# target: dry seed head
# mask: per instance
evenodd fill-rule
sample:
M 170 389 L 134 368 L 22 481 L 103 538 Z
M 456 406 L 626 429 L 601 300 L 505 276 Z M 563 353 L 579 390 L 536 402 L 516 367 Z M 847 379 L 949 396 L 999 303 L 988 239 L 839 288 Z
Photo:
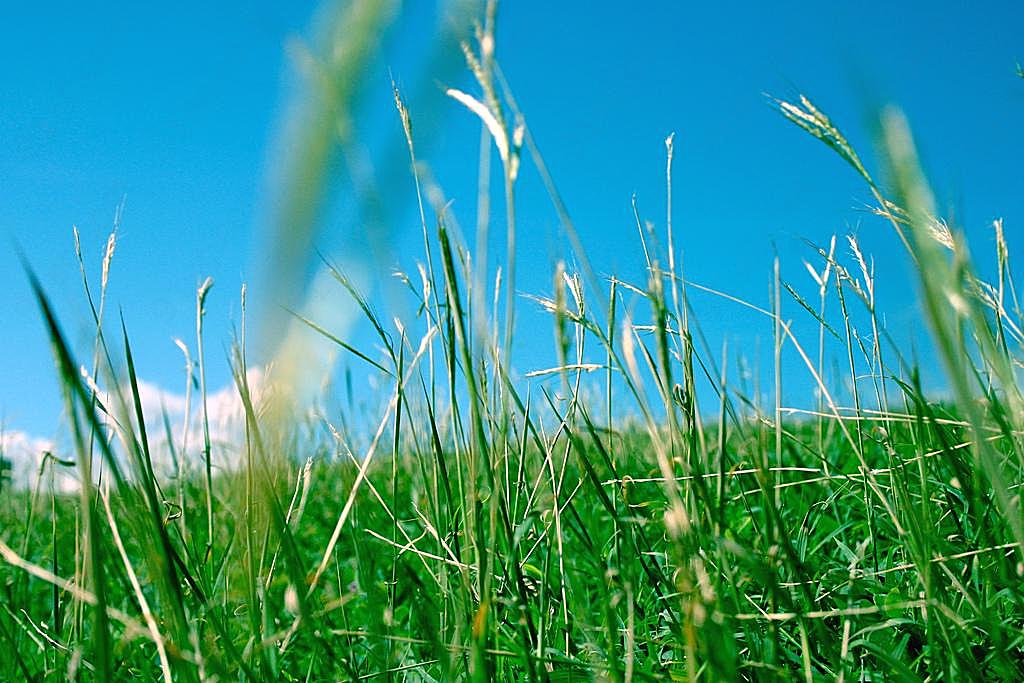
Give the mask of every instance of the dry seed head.
M 993 221 L 993 226 L 996 234 L 997 250 L 998 258 L 1001 264 L 1005 264 L 1008 258 L 1008 246 L 1006 242 L 1003 227 L 1003 219 L 1000 218 Z
M 566 370 L 585 372 L 591 372 L 607 368 L 606 366 L 598 363 L 574 363 L 563 366 L 555 367 L 538 370 L 528 371 L 524 376 L 528 378 L 535 378 L 560 373 Z
M 863 254 L 859 247 L 859 243 L 854 235 L 848 235 L 847 240 L 851 248 L 853 254 L 858 263 L 865 281 L 865 285 L 869 294 L 873 295 L 874 289 L 873 283 L 874 281 L 872 269 L 869 267 Z
M 424 304 L 429 302 L 431 290 L 432 291 L 430 278 L 423 263 L 417 263 L 417 268 L 420 275 L 423 300 Z
M 945 220 L 933 216 L 929 218 L 927 227 L 929 233 L 933 239 L 943 246 L 950 250 L 954 250 L 955 246 L 953 235 Z
M 975 279 L 971 283 L 973 286 L 973 292 L 984 304 L 998 313 L 1002 310 L 999 305 L 998 292 L 992 284 Z
M 205 279 L 197 290 L 197 302 L 200 313 L 203 313 L 205 299 L 209 291 L 213 284 L 213 278 L 208 276 Z
M 558 307 L 554 300 L 544 297 L 533 295 L 527 295 L 527 297 L 538 304 L 548 313 L 555 313 Z
M 92 393 L 98 396 L 103 394 L 97 383 L 88 370 L 83 364 L 79 371 L 86 385 Z
M 836 241 L 836 236 L 834 233 L 830 240 L 830 246 L 823 277 L 823 287 L 827 287 L 830 278 L 834 257 Z
M 103 268 L 99 280 L 99 288 L 102 290 L 106 289 L 106 282 L 110 278 L 111 270 L 111 261 L 114 260 L 114 250 L 117 245 L 118 240 L 117 235 L 117 230 L 115 229 L 106 240 L 106 250 L 103 254 Z
M 482 84 L 486 81 L 486 75 L 481 64 L 479 59 L 477 58 L 468 42 L 462 41 L 460 45 L 468 65 L 471 71 L 478 82 Z
M 577 273 L 570 274 L 564 271 L 562 275 L 575 304 L 577 313 L 581 316 L 584 314 L 584 304 L 582 284 L 580 277 Z
M 834 150 L 862 176 L 870 185 L 875 185 L 853 148 L 838 129 L 825 114 L 815 107 L 807 97 L 800 95 L 800 106 L 769 96 L 771 100 L 785 117 L 808 133 L 829 145 Z
M 876 215 L 904 225 L 908 224 L 908 212 L 890 200 L 883 198 L 881 207 L 869 207 L 869 211 Z
M 405 136 L 409 145 L 412 145 L 411 121 L 408 110 L 393 79 L 392 80 L 392 87 L 395 104 L 400 116 Z

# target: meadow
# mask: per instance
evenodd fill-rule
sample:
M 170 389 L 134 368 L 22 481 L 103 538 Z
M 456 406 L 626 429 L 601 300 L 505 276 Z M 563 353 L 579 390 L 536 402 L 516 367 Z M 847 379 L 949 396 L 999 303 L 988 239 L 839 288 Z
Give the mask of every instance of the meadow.
M 911 356 L 891 341 L 875 301 L 876 274 L 855 238 L 842 235 L 812 250 L 813 297 L 799 293 L 774 272 L 770 306 L 732 300 L 761 316 L 772 337 L 765 385 L 729 364 L 745 350 L 708 347 L 672 223 L 673 139 L 666 139 L 667 216 L 657 227 L 636 218 L 646 281 L 628 282 L 594 270 L 496 62 L 490 16 L 464 51 L 478 88 L 472 93 L 450 89 L 453 111 L 483 126 L 503 171 L 505 254 L 501 276 L 492 280 L 451 222 L 446 203 L 424 191 L 416 155 L 415 116 L 396 87 L 394 115 L 402 122 L 421 220 L 422 246 L 417 268 L 401 277 L 416 315 L 401 322 L 369 300 L 340 268 L 327 265 L 339 296 L 353 300 L 377 338 L 371 348 L 357 348 L 311 319 L 296 318 L 378 381 L 377 410 L 367 418 L 297 406 L 289 375 L 301 352 L 254 386 L 244 322 L 232 347 L 234 384 L 242 415 L 229 467 L 216 463 L 208 422 L 203 325 L 207 284 L 198 290 L 188 375 L 197 430 L 145 414 L 128 331 L 105 307 L 116 238 L 103 256 L 100 281 L 91 281 L 81 252 L 84 293 L 96 322 L 92 354 L 77 358 L 42 284 L 29 273 L 61 380 L 71 452 L 46 455 L 29 487 L 2 488 L 0 520 L 0 680 L 326 681 L 330 680 L 491 681 L 901 680 L 1019 680 L 1024 678 L 1024 527 L 1019 492 L 1024 470 L 1024 398 L 1019 377 L 1024 330 L 1002 225 L 997 221 L 992 282 L 978 276 L 963 234 L 939 216 L 906 120 L 892 108 L 879 112 L 877 180 L 832 120 L 808 99 L 770 100 L 781 125 L 797 125 L 863 181 L 877 228 L 896 232 L 919 282 L 921 326 L 931 334 L 947 391 L 931 397 Z M 526 163 L 541 172 L 571 249 L 552 272 L 549 292 L 521 298 L 516 287 L 516 179 Z M 517 308 L 535 306 L 549 313 L 550 328 L 529 343 L 551 342 L 552 367 L 520 368 L 513 361 Z M 783 403 L 782 353 L 800 357 L 809 390 L 800 406 Z M 318 156 L 327 132 L 313 130 L 301 180 L 326 171 Z M 55 473 L 74 471 L 80 485 L 70 492 L 48 484 Z M 812 319 L 818 334 L 797 339 L 794 317 Z M 339 55 L 338 73 L 358 62 L 358 50 Z

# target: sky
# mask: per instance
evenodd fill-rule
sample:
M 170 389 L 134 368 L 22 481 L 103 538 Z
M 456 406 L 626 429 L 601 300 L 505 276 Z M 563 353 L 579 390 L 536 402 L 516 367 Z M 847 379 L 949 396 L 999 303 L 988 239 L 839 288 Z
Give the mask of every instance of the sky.
M 992 219 L 1003 217 L 1012 255 L 1024 240 L 1024 195 L 1020 192 L 1024 82 L 1014 74 L 1024 50 L 1020 37 L 1024 8 L 1017 2 L 819 3 L 809 12 L 805 3 L 504 2 L 498 12 L 497 57 L 598 272 L 642 282 L 642 256 L 630 202 L 634 195 L 642 218 L 665 227 L 665 136 L 675 132 L 674 223 L 688 278 L 766 306 L 773 258 L 779 256 L 784 277 L 810 296 L 814 289 L 801 261 L 813 257 L 804 240 L 825 244 L 834 233 L 854 232 L 877 265 L 881 306 L 898 338 L 916 347 L 920 330 L 914 277 L 891 229 L 863 211 L 870 195 L 850 168 L 771 109 L 765 96 L 807 95 L 844 130 L 875 172 L 872 126 L 881 105 L 896 104 L 907 113 L 942 212 L 964 230 L 980 262 L 993 260 Z M 184 391 L 184 360 L 173 339 L 195 343 L 195 289 L 208 275 L 214 279 L 206 316 L 211 387 L 228 384 L 227 348 L 240 323 L 239 290 L 247 282 L 251 309 L 271 312 L 285 305 L 265 283 L 273 261 L 274 210 L 303 82 L 299 66 L 304 45 L 316 52 L 318 19 L 331 10 L 315 3 L 102 4 L 22 3 L 9 9 L 0 30 L 0 270 L 0 422 L 6 430 L 49 438 L 61 429 L 61 403 L 46 335 L 18 254 L 36 271 L 80 357 L 87 359 L 92 328 L 74 250 L 72 227 L 77 225 L 90 279 L 94 282 L 116 211 L 123 206 L 108 296 L 108 326 L 125 319 L 140 376 L 169 393 Z M 452 37 L 464 28 L 473 3 L 423 2 L 401 4 L 357 84 L 354 118 L 362 167 L 373 177 L 371 202 L 357 172 L 338 164 L 314 239 L 315 248 L 356 272 L 377 308 L 402 311 L 391 270 L 414 268 L 421 232 L 401 130 L 391 97 L 392 77 L 408 98 L 420 157 L 452 202 L 452 212 L 469 235 L 475 222 L 480 125 L 467 110 L 443 95 L 447 86 L 478 94 Z M 519 291 L 547 294 L 555 261 L 572 258 L 535 168 L 525 165 L 519 185 Z M 728 302 L 697 295 L 694 301 L 707 336 L 740 348 L 764 348 L 771 328 Z M 319 306 L 354 340 L 370 339 L 329 301 Z M 543 325 L 546 348 L 551 326 L 524 302 L 523 326 Z M 525 347 L 516 362 L 523 373 L 544 361 Z M 496 202 L 493 256 L 502 252 L 500 202 Z

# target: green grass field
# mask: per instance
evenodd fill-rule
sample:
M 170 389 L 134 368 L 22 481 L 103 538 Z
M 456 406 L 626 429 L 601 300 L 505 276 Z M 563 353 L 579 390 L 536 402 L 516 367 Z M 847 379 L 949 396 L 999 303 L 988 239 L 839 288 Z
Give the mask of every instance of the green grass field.
M 448 681 L 853 680 L 1024 680 L 1024 527 L 1019 494 L 1024 464 L 1024 399 L 1019 378 L 1023 323 L 1000 224 L 992 283 L 976 276 L 964 237 L 939 220 L 906 123 L 895 110 L 880 113 L 879 164 L 886 179 L 874 179 L 834 123 L 805 99 L 772 102 L 782 116 L 823 142 L 863 180 L 880 228 L 897 231 L 919 279 L 921 326 L 930 329 L 948 392 L 929 397 L 914 362 L 891 343 L 875 305 L 875 274 L 853 238 L 823 245 L 811 267 L 819 287 L 814 297 L 800 296 L 776 276 L 771 306 L 757 309 L 771 335 L 769 386 L 752 386 L 732 361 L 746 350 L 706 348 L 671 224 L 671 138 L 667 143 L 668 216 L 655 235 L 638 224 L 647 281 L 627 282 L 596 275 L 495 64 L 489 20 L 467 52 L 480 95 L 451 91 L 453 110 L 465 107 L 485 125 L 504 169 L 506 206 L 513 207 L 519 164 L 539 167 L 569 236 L 578 273 L 557 265 L 549 294 L 526 301 L 514 296 L 516 214 L 508 210 L 504 277 L 496 284 L 472 267 L 478 260 L 453 232 L 443 205 L 420 199 L 424 250 L 406 282 L 418 314 L 400 327 L 336 270 L 339 296 L 353 297 L 378 336 L 376 348 L 358 349 L 334 339 L 349 361 L 379 376 L 379 410 L 366 421 L 293 410 L 286 370 L 269 391 L 250 385 L 243 328 L 233 350 L 235 384 L 244 412 L 233 468 L 214 467 L 208 428 L 186 445 L 175 424 L 154 435 L 142 407 L 129 336 L 104 309 L 111 250 L 104 258 L 101 283 L 84 282 L 97 327 L 93 356 L 76 359 L 40 283 L 33 281 L 63 386 L 72 453 L 46 458 L 32 487 L 0 491 L 0 680 L 287 681 L 372 680 Z M 538 305 L 550 314 L 554 367 L 533 372 L 511 363 L 515 308 Z M 325 170 L 325 132 L 313 130 L 300 152 L 294 213 Z M 193 341 L 194 411 L 202 425 L 207 399 L 202 331 L 204 287 L 197 295 L 197 331 Z M 801 358 L 808 392 L 800 412 L 782 403 L 782 353 Z M 53 473 L 75 468 L 82 486 L 63 494 L 46 485 Z M 415 170 L 415 116 L 395 94 Z M 798 340 L 791 320 L 810 315 L 819 334 Z M 102 385 L 122 390 L 99 394 L 79 370 L 83 361 Z M 353 49 L 329 67 L 342 74 L 361 58 Z M 337 112 L 340 95 L 313 104 Z M 155 463 L 174 463 L 168 477 Z

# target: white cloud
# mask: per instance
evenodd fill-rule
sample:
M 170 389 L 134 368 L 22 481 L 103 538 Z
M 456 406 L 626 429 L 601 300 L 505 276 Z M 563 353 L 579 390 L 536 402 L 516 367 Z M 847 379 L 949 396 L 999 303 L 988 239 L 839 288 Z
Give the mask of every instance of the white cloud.
M 138 386 L 140 399 L 145 414 L 155 414 L 160 415 L 164 409 L 171 415 L 183 415 L 185 410 L 186 398 L 183 394 L 177 394 L 164 389 L 153 383 L 143 380 L 138 380 Z
M 186 469 L 201 461 L 204 446 L 203 407 L 201 393 L 193 390 L 191 398 L 146 382 L 146 391 L 139 383 L 140 396 L 155 467 L 163 475 L 173 474 L 174 467 L 167 441 L 167 432 L 163 416 L 166 411 L 175 452 L 180 456 L 184 450 L 183 462 Z M 223 468 L 233 466 L 244 438 L 245 409 L 237 387 L 233 382 L 207 394 L 206 413 L 211 445 L 211 457 L 216 467 Z M 246 371 L 246 380 L 254 405 L 258 411 L 266 397 L 267 375 L 265 369 L 253 367 Z
M 164 477 L 173 474 L 174 468 L 163 417 L 166 412 L 175 450 L 180 458 L 184 447 L 184 462 L 188 468 L 201 461 L 204 441 L 201 395 L 197 390 L 190 396 L 165 389 L 154 383 L 141 380 L 137 384 L 155 469 Z M 207 395 L 207 410 L 212 458 L 218 469 L 234 464 L 244 434 L 245 418 L 243 403 L 233 381 Z M 34 486 L 46 452 L 66 461 L 74 461 L 76 456 L 67 443 L 17 430 L 0 432 L 0 452 L 10 463 L 12 481 L 19 487 Z M 266 372 L 261 368 L 254 367 L 247 370 L 246 377 L 254 402 L 258 407 L 266 394 Z M 48 470 L 43 483 L 48 486 L 50 469 L 56 471 L 55 484 L 60 490 L 74 489 L 77 484 L 77 468 L 55 465 Z M 102 401 L 107 408 L 117 414 L 123 402 L 106 390 L 101 392 Z M 123 401 L 128 408 L 129 392 L 123 391 Z M 118 416 L 121 423 L 127 423 L 126 417 Z
M 40 475 L 41 466 L 48 454 L 55 454 L 59 451 L 53 439 L 34 436 L 19 430 L 5 431 L 0 434 L 0 453 L 7 461 L 11 468 L 10 474 L 12 482 L 19 486 L 33 486 Z M 53 484 L 59 490 L 74 489 L 77 481 L 76 473 L 72 468 L 57 466 L 45 469 L 43 483 L 48 486 L 50 481 L 49 471 L 53 470 Z

